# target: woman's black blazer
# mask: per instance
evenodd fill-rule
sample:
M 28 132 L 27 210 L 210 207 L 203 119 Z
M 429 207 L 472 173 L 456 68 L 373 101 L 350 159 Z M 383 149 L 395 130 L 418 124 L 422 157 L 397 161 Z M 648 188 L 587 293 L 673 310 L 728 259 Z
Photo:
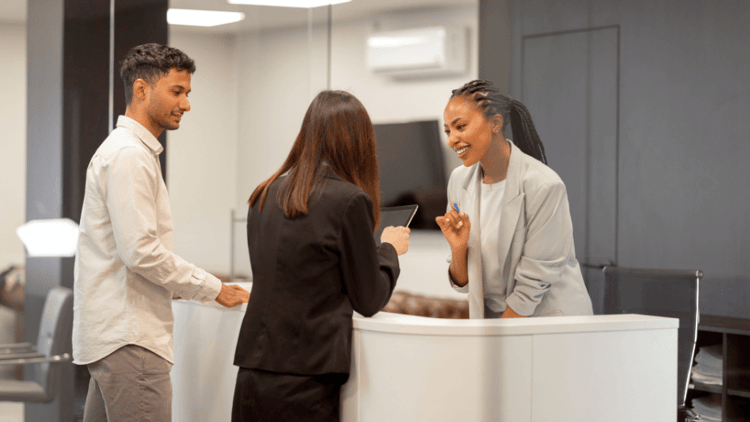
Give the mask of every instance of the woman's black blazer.
M 311 197 L 308 215 L 291 219 L 286 218 L 276 199 L 284 175 L 271 184 L 262 212 L 258 210 L 258 201 L 248 212 L 247 235 L 253 278 L 253 286 L 237 344 L 234 362 L 237 366 L 287 374 L 314 375 L 330 373 L 350 373 L 352 310 L 369 317 L 383 308 L 389 300 L 399 274 L 398 256 L 393 246 L 387 242 L 377 248 L 373 236 L 374 227 L 371 198 L 361 188 L 341 180 L 329 167 L 322 192 Z

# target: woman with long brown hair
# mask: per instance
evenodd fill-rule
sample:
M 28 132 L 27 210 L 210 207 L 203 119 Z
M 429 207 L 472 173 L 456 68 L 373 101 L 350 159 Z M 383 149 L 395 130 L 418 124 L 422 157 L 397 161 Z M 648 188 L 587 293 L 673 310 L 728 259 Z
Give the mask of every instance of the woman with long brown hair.
M 370 317 L 387 304 L 399 274 L 398 256 L 408 251 L 408 228 L 386 228 L 381 237 L 381 246 L 377 248 L 373 234 L 379 222 L 379 193 L 377 153 L 372 125 L 364 106 L 351 94 L 340 91 L 325 91 L 317 95 L 307 110 L 301 129 L 289 155 L 280 169 L 257 187 L 251 196 L 247 227 L 248 244 L 253 273 L 253 288 L 239 335 L 234 362 L 239 367 L 232 414 L 232 421 L 339 421 L 339 391 L 349 374 L 353 310 Z

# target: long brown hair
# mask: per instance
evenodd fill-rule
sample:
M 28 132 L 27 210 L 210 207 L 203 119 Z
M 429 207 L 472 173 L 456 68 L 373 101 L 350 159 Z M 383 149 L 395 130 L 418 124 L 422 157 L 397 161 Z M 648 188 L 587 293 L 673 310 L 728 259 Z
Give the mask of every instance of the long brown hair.
M 379 178 L 375 137 L 370 117 L 361 102 L 351 94 L 343 91 L 333 91 L 327 90 L 320 93 L 314 98 L 305 115 L 300 131 L 288 156 L 279 170 L 255 189 L 248 201 L 251 207 L 259 200 L 261 213 L 271 183 L 288 171 L 286 183 L 278 192 L 279 207 L 283 208 L 288 219 L 307 214 L 311 195 L 322 187 L 324 180 L 324 174 L 321 168 L 325 162 L 342 180 L 352 183 L 366 192 L 372 199 L 373 207 L 374 227 L 378 227 L 380 210 Z

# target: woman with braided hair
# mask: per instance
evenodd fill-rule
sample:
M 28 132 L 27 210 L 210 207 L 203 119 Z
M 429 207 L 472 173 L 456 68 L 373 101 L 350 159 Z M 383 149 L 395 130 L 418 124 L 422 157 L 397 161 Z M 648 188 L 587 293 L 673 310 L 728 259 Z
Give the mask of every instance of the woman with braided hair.
M 451 248 L 449 277 L 452 288 L 469 294 L 470 318 L 478 318 L 578 315 L 592 315 L 592 305 L 575 255 L 572 225 L 565 185 L 558 175 L 546 165 L 546 155 L 528 111 L 522 103 L 502 93 L 489 81 L 475 80 L 453 91 L 444 113 L 448 143 L 464 164 L 454 170 L 448 184 L 448 212 L 436 220 Z M 506 139 L 505 134 L 509 121 L 512 129 L 513 142 Z

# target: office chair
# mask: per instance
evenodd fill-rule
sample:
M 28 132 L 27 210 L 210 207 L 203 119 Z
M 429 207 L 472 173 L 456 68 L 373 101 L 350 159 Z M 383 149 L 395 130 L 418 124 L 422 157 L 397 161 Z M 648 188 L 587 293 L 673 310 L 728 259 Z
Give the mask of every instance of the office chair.
M 0 380 L 0 401 L 47 403 L 55 399 L 58 393 L 61 374 L 60 363 L 72 362 L 72 358 L 68 352 L 72 335 L 73 303 L 73 294 L 71 290 L 63 287 L 55 287 L 48 293 L 43 310 L 42 318 L 36 347 L 28 343 L 0 344 L 0 365 L 35 364 L 33 380 L 24 380 L 4 379 Z
M 629 313 L 676 318 L 679 318 L 678 341 L 678 381 L 677 388 L 678 422 L 697 420 L 697 416 L 685 404 L 692 366 L 699 319 L 699 282 L 703 275 L 701 271 L 639 269 L 610 266 L 605 266 L 603 270 L 605 281 L 603 310 L 605 314 L 620 314 Z

